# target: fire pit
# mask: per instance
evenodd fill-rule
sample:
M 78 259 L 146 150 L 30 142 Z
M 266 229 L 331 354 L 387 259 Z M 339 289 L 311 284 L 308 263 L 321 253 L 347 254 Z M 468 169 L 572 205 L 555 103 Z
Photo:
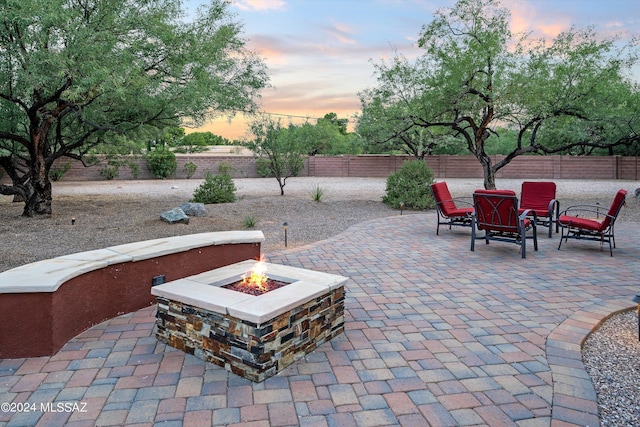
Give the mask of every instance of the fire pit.
M 156 337 L 171 346 L 223 367 L 253 381 L 260 382 L 280 371 L 344 330 L 344 285 L 348 278 L 299 268 L 249 260 L 153 287 L 151 292 L 158 299 Z M 262 270 L 258 284 L 249 285 L 257 270 Z

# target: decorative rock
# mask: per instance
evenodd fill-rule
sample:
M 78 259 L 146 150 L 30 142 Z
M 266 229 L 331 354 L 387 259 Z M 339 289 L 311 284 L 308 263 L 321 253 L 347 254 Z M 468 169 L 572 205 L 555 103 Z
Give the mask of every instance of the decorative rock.
M 199 217 L 206 216 L 207 212 L 204 203 L 189 203 L 184 203 L 180 205 L 180 209 L 182 209 L 186 215 L 191 216 Z
M 160 215 L 161 219 L 171 224 L 182 222 L 182 223 L 189 224 L 189 218 L 181 208 L 175 208 L 164 212 Z

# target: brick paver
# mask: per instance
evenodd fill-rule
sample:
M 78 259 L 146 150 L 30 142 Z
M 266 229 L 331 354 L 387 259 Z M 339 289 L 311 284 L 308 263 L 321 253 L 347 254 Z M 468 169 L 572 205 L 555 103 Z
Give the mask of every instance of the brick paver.
M 558 238 L 539 237 L 540 250 L 521 260 L 516 246 L 495 242 L 469 252 L 469 229 L 446 230 L 436 237 L 434 213 L 397 216 L 362 223 L 331 239 L 309 246 L 267 255 L 270 261 L 348 276 L 345 332 L 277 375 L 258 385 L 158 342 L 153 334 L 155 310 L 151 307 L 107 321 L 79 335 L 54 356 L 0 361 L 0 403 L 8 403 L 0 414 L 0 426 L 35 425 L 134 425 L 351 426 L 498 425 L 545 426 L 598 425 L 596 395 L 581 359 L 580 346 L 585 337 L 609 314 L 633 307 L 630 298 L 638 292 L 640 224 L 620 222 L 616 228 L 617 247 L 612 258 L 592 243 L 571 242 L 556 251 Z

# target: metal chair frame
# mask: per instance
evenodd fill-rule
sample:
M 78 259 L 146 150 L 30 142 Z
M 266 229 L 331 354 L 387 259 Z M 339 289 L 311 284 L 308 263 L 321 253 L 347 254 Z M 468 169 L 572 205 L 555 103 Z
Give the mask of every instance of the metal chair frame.
M 579 240 L 596 241 L 600 242 L 600 247 L 602 251 L 605 241 L 609 246 L 610 256 L 614 256 L 612 249 L 616 247 L 614 230 L 615 222 L 622 208 L 626 203 L 626 190 L 619 190 L 611 205 L 607 211 L 600 205 L 573 205 L 561 212 L 558 218 L 558 222 L 562 231 L 558 249 L 559 251 L 564 240 L 565 244 L 569 238 Z M 580 219 L 580 214 L 583 215 L 582 219 L 587 218 L 585 215 L 596 216 L 595 221 L 601 225 L 608 222 L 605 226 L 598 230 L 594 230 L 587 228 L 576 226 L 571 222 L 571 218 Z M 572 216 L 571 213 L 577 213 Z M 598 220 L 602 217 L 601 221 Z
M 484 239 L 487 245 L 492 240 L 514 243 L 520 246 L 521 257 L 526 259 L 526 234 L 528 230 L 532 230 L 532 236 L 534 244 L 534 250 L 538 251 L 537 232 L 537 216 L 534 210 L 526 210 L 518 216 L 518 200 L 513 191 L 493 190 L 477 190 L 473 195 L 475 209 L 473 217 L 471 244 L 471 251 L 475 251 L 475 239 Z M 485 236 L 476 237 L 476 229 L 485 231 Z M 527 215 L 532 215 L 533 219 L 528 219 Z
M 471 202 L 471 198 L 452 198 L 449 192 L 446 182 L 444 182 L 431 184 L 431 190 L 436 204 L 437 220 L 437 226 L 436 235 L 439 235 L 439 229 L 440 225 L 448 225 L 450 230 L 454 226 L 472 227 L 472 223 L 473 203 Z M 443 206 L 446 203 L 452 203 L 455 211 L 465 211 L 464 215 L 449 215 L 444 211 Z M 439 185 L 448 197 L 444 199 L 439 197 L 439 193 L 435 188 Z M 466 205 L 464 208 L 459 208 L 455 203 Z

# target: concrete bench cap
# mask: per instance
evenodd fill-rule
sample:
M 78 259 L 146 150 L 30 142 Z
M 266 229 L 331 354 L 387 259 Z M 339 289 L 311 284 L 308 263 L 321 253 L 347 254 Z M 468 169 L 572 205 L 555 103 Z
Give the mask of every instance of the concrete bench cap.
M 256 230 L 249 231 L 234 231 L 212 232 L 170 237 L 130 243 L 106 248 L 67 255 L 28 264 L 9 270 L 0 273 L 0 293 L 22 293 L 55 292 L 62 284 L 71 279 L 85 273 L 96 270 L 118 263 L 139 261 L 195 249 L 200 247 L 230 244 L 253 243 L 261 243 L 265 240 L 262 231 Z

